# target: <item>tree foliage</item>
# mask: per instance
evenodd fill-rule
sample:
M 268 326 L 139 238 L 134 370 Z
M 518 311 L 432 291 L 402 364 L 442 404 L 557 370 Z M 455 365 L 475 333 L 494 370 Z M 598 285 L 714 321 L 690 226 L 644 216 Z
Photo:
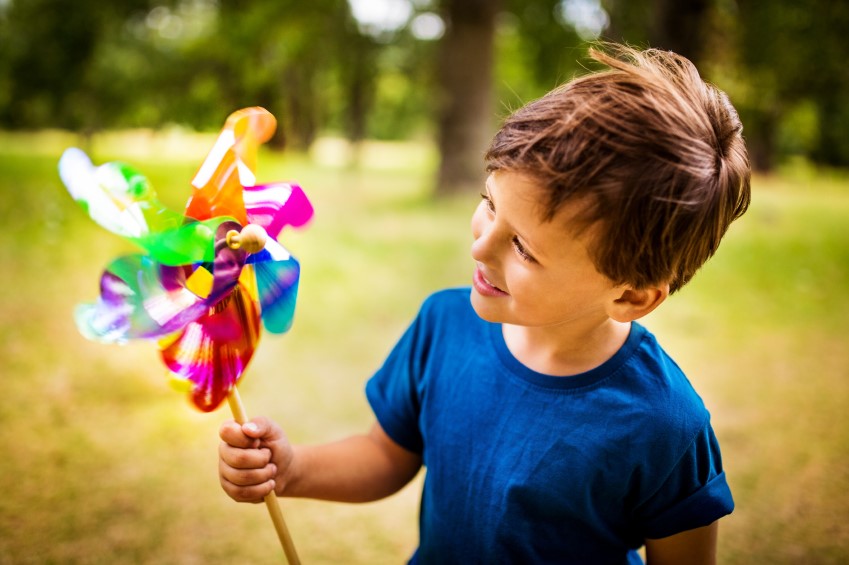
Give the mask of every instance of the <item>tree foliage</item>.
M 751 139 L 758 165 L 768 169 L 777 157 L 790 153 L 806 154 L 818 162 L 833 165 L 849 165 L 849 75 L 846 68 L 849 52 L 846 32 L 849 28 L 849 3 L 817 0 L 801 3 L 784 0 L 775 0 L 768 4 L 751 0 L 740 0 L 738 14 L 739 30 L 738 56 L 744 76 L 740 78 L 740 101 L 744 122 L 749 124 L 755 136 Z
M 849 165 L 849 75 L 843 67 L 849 51 L 844 31 L 849 28 L 849 3 L 829 1 L 679 0 L 408 0 L 408 23 L 392 29 L 370 29 L 354 18 L 348 0 L 277 0 L 126 0 L 110 4 L 91 0 L 10 0 L 0 3 L 0 128 L 60 127 L 87 132 L 114 127 L 159 127 L 172 123 L 213 130 L 233 108 L 263 104 L 281 120 L 277 142 L 305 148 L 321 133 L 331 132 L 356 141 L 367 137 L 396 138 L 424 135 L 436 138 L 454 171 L 441 184 L 469 181 L 485 144 L 497 118 L 584 70 L 588 35 L 569 10 L 594 10 L 608 18 L 600 38 L 675 50 L 695 60 L 705 76 L 727 91 L 742 115 L 753 159 L 763 169 L 790 155 L 801 155 L 828 165 Z M 441 14 L 447 32 L 425 39 L 414 29 L 417 16 Z M 463 135 L 474 152 L 455 145 Z
M 67 0 L 29 0 L 8 3 L 0 17 L 3 48 L 0 55 L 0 81 L 3 93 L 0 97 L 0 123 L 9 127 L 53 127 L 82 128 L 101 118 L 107 125 L 118 116 L 107 103 L 102 112 L 94 112 L 94 106 L 102 104 L 108 95 L 97 72 L 99 55 L 114 33 L 134 11 L 147 8 L 146 0 L 138 0 L 102 5 L 98 3 Z

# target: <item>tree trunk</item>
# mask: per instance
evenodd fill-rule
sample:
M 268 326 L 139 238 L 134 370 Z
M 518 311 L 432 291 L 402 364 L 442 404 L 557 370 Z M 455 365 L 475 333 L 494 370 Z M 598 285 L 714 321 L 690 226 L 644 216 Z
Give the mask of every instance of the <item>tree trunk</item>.
M 285 145 L 295 149 L 308 149 L 315 139 L 317 131 L 315 100 L 312 84 L 313 76 L 309 65 L 293 65 L 285 70 L 285 88 L 281 88 L 283 92 L 283 111 L 278 122 L 278 129 L 271 143 L 272 147 L 281 148 Z
M 492 134 L 492 76 L 495 24 L 499 2 L 495 0 L 445 0 L 443 8 L 447 29 L 440 46 L 439 91 L 440 101 L 439 138 L 440 166 L 438 176 L 437 195 L 446 195 L 466 191 L 479 190 L 484 179 L 483 156 Z
M 704 54 L 711 8 L 711 0 L 601 0 L 602 5 L 608 13 L 611 21 L 604 35 L 608 40 L 639 45 L 646 43 L 651 47 L 673 51 L 689 59 L 698 66 L 701 62 Z
M 776 152 L 776 137 L 778 118 L 777 112 L 767 111 L 753 112 L 748 122 L 752 126 L 748 129 L 743 128 L 750 157 L 751 165 L 754 170 L 762 172 L 771 172 L 775 166 L 774 159 Z
M 650 34 L 649 39 L 651 46 L 672 51 L 687 58 L 698 66 L 702 61 L 710 4 L 709 0 L 653 0 L 652 4 L 654 17 L 649 30 Z

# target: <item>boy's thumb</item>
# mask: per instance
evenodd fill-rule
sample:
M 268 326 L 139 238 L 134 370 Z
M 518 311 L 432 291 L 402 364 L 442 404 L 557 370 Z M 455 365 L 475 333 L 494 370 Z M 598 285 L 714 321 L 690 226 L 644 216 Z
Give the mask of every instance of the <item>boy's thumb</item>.
M 258 420 L 253 420 L 242 425 L 242 429 L 245 434 L 250 437 L 255 438 L 260 438 L 264 435 L 266 431 L 266 427 L 262 421 Z

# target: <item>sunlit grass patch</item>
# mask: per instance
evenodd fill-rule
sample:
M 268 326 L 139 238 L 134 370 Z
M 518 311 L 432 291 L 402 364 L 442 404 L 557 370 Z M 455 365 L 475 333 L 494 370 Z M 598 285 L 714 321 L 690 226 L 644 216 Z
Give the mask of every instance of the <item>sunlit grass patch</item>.
M 0 256 L 7 281 L 0 299 L 0 354 L 5 395 L 0 408 L 0 477 L 5 493 L 0 502 L 0 562 L 279 563 L 282 556 L 264 507 L 232 503 L 218 487 L 216 457 L 218 425 L 229 413 L 198 414 L 168 383 L 153 343 L 107 346 L 83 340 L 72 323 L 74 304 L 96 299 L 100 273 L 111 259 L 134 248 L 95 225 L 66 194 L 55 169 L 65 143 L 76 144 L 76 137 L 53 131 L 45 136 L 0 133 Z M 843 424 L 849 404 L 849 323 L 849 184 L 845 175 L 796 170 L 777 177 L 756 177 L 751 211 L 732 227 L 719 251 L 690 284 L 645 321 L 689 375 L 713 414 L 737 508 L 721 527 L 720 563 L 842 563 L 849 557 L 849 428 Z M 430 197 L 435 154 L 429 144 L 364 144 L 359 165 L 294 153 L 260 152 L 258 182 L 286 180 L 300 182 L 317 208 L 313 223 L 303 231 L 285 231 L 280 240 L 302 263 L 302 280 L 294 328 L 281 338 L 265 334 L 240 388 L 249 414 L 274 417 L 296 441 L 320 442 L 365 429 L 372 417 L 363 394 L 364 382 L 382 361 L 427 294 L 444 286 L 467 284 L 471 274 L 469 218 L 478 195 L 434 202 Z M 284 499 L 284 512 L 304 563 L 403 563 L 416 544 L 419 481 L 388 500 L 362 506 Z M 209 147 L 200 139 L 151 141 L 134 131 L 93 138 L 93 160 L 124 159 L 146 174 L 165 203 L 180 211 L 188 198 L 190 181 Z

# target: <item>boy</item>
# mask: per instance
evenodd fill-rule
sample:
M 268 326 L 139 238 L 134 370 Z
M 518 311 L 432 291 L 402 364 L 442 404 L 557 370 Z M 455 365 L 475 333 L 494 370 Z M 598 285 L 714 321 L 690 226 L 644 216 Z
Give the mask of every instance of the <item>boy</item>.
M 690 62 L 671 53 L 612 46 L 612 54 L 590 53 L 611 69 L 574 80 L 512 114 L 497 133 L 486 156 L 488 176 L 482 201 L 472 217 L 474 273 L 471 288 L 440 291 L 430 298 L 365 390 L 377 419 L 369 433 L 322 446 L 291 446 L 278 426 L 263 417 L 242 426 L 229 422 L 221 427 L 220 474 L 223 490 L 238 501 L 259 501 L 266 493 L 352 502 L 374 500 L 396 492 L 416 475 L 423 463 L 427 470 L 420 511 L 420 545 L 411 561 L 421 563 L 641 563 L 636 550 L 645 544 L 649 564 L 715 562 L 717 520 L 734 509 L 708 412 L 680 370 L 638 320 L 684 285 L 716 250 L 729 224 L 745 212 L 750 196 L 748 159 L 737 114 L 723 93 L 703 82 Z

